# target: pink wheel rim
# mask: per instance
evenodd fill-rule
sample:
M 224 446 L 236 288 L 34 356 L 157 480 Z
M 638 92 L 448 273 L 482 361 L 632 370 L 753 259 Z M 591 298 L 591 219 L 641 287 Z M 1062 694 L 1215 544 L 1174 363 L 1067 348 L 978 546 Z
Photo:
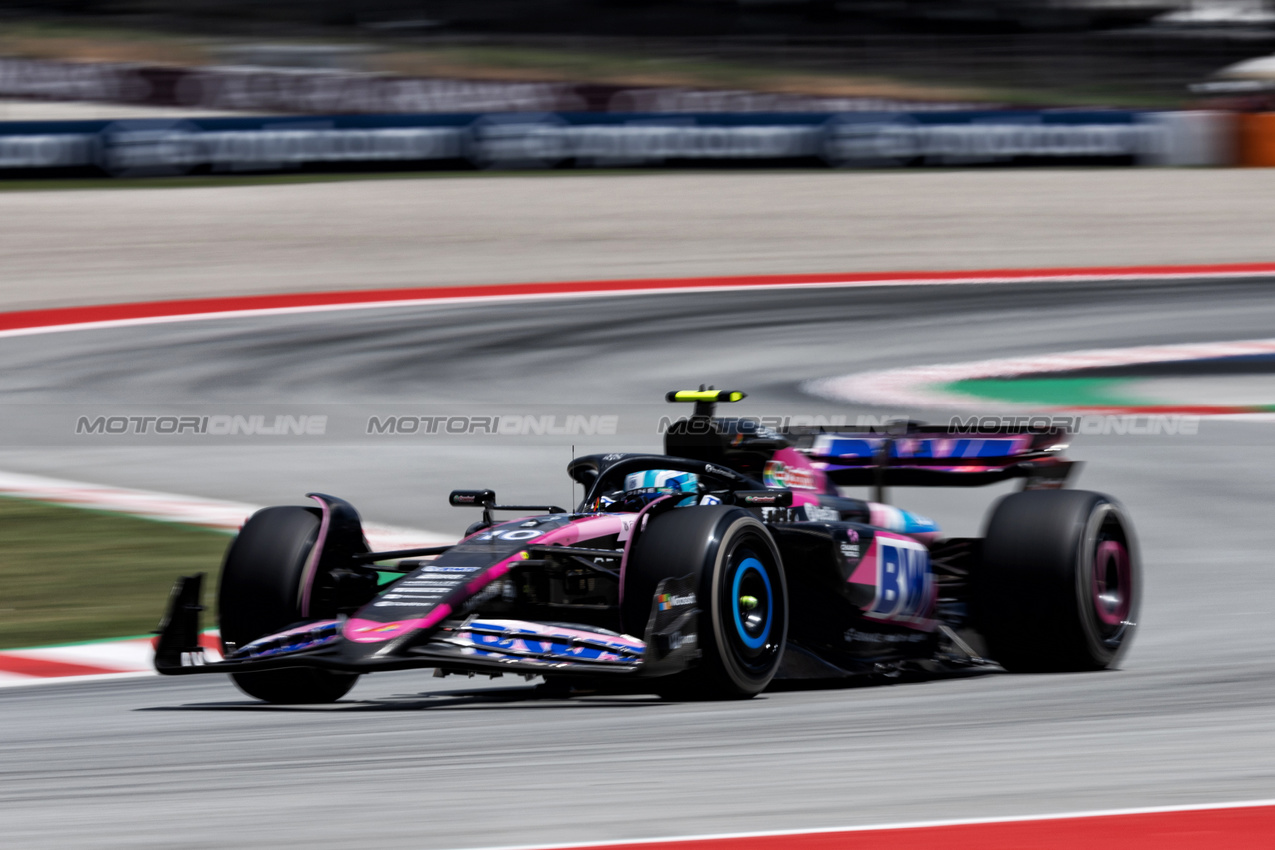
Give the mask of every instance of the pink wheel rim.
M 1131 601 L 1131 574 L 1128 550 L 1120 542 L 1113 540 L 1104 540 L 1095 551 L 1092 585 L 1094 608 L 1100 621 L 1106 626 L 1118 627 L 1128 619 Z

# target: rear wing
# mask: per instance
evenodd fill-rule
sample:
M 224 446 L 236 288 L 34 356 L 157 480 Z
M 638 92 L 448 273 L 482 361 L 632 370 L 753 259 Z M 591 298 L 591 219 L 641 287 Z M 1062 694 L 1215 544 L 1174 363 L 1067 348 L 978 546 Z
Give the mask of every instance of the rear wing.
M 773 429 L 759 419 L 747 417 L 716 417 L 716 405 L 741 401 L 747 394 L 702 386 L 697 390 L 669 392 L 666 401 L 695 403 L 692 415 L 672 423 L 665 432 L 665 454 L 717 463 L 760 480 L 778 450 L 793 449 L 801 453 L 834 484 L 844 486 L 870 486 L 876 489 L 877 501 L 883 501 L 886 486 L 959 487 L 981 486 L 1021 478 L 1025 489 L 1061 489 L 1080 465 L 1061 456 L 1067 447 L 1068 433 L 1060 428 L 933 426 L 898 420 L 876 428 L 811 427 L 797 426 Z
M 948 487 L 981 486 L 1012 479 L 1025 479 L 1025 489 L 1062 488 L 1077 465 L 1060 454 L 1067 446 L 1067 433 L 1058 429 L 1038 430 L 1003 428 L 968 432 L 940 426 L 919 426 L 908 422 L 903 433 L 883 433 L 879 430 L 840 430 L 794 429 L 787 434 L 797 448 L 835 484 L 846 486 L 923 486 Z

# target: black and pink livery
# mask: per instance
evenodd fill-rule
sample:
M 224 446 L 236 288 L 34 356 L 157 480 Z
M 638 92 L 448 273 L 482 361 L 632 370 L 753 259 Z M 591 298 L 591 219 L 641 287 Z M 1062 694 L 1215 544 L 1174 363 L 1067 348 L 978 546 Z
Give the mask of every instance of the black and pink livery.
M 668 394 L 670 401 L 695 401 L 695 412 L 669 428 L 663 455 L 620 453 L 577 458 L 567 471 L 586 493 L 574 512 L 551 506 L 500 506 L 490 490 L 452 492 L 453 505 L 481 508 L 482 517 L 456 545 L 390 552 L 370 552 L 354 507 L 334 497 L 312 493 L 318 507 L 270 507 L 250 517 L 226 555 L 218 600 L 224 660 L 206 664 L 198 645 L 200 576 L 179 580 L 161 630 L 155 665 L 162 674 L 226 672 L 250 695 L 278 703 L 338 700 L 362 673 L 420 667 L 447 673 L 508 673 L 618 683 L 684 698 L 756 695 L 775 678 L 833 678 L 894 672 L 906 667 L 997 664 L 1011 671 L 1098 669 L 1113 665 L 1128 646 L 1135 627 L 1141 580 L 1133 531 L 1120 505 L 1102 494 L 1064 489 L 1074 464 L 1062 457 L 1065 435 L 1059 431 L 1005 430 L 960 433 L 902 422 L 883 430 L 766 429 L 749 420 L 717 417 L 715 403 L 740 400 L 744 394 L 702 390 Z M 980 538 L 944 538 L 934 522 L 885 503 L 890 486 L 970 486 L 1011 479 L 1023 480 L 1023 489 L 996 502 Z M 625 488 L 635 475 L 655 469 L 682 482 L 679 489 Z M 872 487 L 873 500 L 846 497 L 838 488 Z M 518 519 L 496 520 L 497 511 L 516 512 Z

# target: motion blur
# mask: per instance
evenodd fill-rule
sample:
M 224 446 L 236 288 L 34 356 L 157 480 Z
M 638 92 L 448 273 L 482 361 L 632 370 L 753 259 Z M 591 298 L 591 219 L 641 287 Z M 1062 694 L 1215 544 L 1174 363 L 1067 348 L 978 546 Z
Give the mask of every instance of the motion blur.
M 1266 0 L 146 0 L 0 0 L 0 705 L 0 845 L 18 847 L 553 847 L 648 841 L 656 847 L 1078 846 L 1264 846 L 1275 827 L 1268 752 L 1275 737 L 1275 620 L 1269 616 L 1271 417 L 1275 412 L 1275 8 Z

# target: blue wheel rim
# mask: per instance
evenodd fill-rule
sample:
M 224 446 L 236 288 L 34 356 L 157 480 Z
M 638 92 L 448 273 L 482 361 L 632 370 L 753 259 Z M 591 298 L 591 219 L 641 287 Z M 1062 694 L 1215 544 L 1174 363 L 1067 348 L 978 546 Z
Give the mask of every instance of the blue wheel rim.
M 768 573 L 759 560 L 749 557 L 741 562 L 735 572 L 732 588 L 732 607 L 737 633 L 742 643 L 750 649 L 759 649 L 764 646 L 770 634 L 773 609 L 773 594 Z M 753 636 L 748 633 L 741 616 L 739 599 L 742 579 L 750 571 L 756 571 L 760 576 L 766 588 L 766 612 L 764 622 L 764 627 L 759 635 Z

